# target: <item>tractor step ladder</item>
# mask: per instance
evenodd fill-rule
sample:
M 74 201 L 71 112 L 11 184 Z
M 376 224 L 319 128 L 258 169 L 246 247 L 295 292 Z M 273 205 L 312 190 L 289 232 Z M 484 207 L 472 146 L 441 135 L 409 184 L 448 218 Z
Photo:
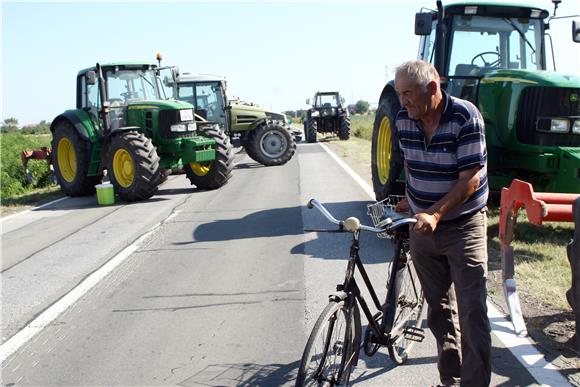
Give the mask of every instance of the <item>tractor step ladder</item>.
M 514 278 L 515 271 L 514 250 L 511 244 L 513 237 L 519 209 L 525 207 L 526 213 L 530 223 L 540 226 L 543 221 L 564 222 L 573 222 L 572 204 L 580 195 L 574 194 L 534 192 L 531 184 L 514 178 L 509 188 L 503 188 L 501 192 L 500 219 L 499 230 L 501 263 L 504 294 L 515 333 L 519 336 L 527 336 L 527 329 L 524 322 L 516 287 L 516 282 Z

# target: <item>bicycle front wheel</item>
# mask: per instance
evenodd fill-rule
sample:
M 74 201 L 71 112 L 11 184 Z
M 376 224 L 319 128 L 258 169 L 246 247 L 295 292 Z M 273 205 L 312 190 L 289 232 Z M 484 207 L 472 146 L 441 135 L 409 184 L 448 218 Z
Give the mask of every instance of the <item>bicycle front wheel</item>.
M 415 267 L 407 248 L 402 248 L 398 251 L 400 255 L 397 267 L 396 282 L 396 300 L 394 318 L 392 328 L 389 334 L 390 341 L 388 346 L 389 356 L 396 364 L 403 364 L 407 359 L 411 350 L 415 343 L 423 340 L 424 334 L 421 328 L 422 314 L 424 303 L 424 298 L 423 291 L 416 273 Z
M 349 313 L 348 308 L 343 300 L 342 302 L 330 302 L 325 308 L 316 322 L 304 350 L 295 386 L 347 386 L 349 381 L 354 355 L 353 348 L 355 332 L 354 313 Z M 351 321 L 347 320 L 351 314 Z

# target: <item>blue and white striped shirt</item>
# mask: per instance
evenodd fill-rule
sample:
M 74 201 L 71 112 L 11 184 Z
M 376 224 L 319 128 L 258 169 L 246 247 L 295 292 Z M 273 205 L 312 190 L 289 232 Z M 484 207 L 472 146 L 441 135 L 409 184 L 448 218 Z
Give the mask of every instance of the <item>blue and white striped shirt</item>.
M 475 193 L 462 204 L 445 215 L 443 221 L 451 220 L 477 211 L 486 206 L 489 193 L 487 178 L 487 157 L 484 121 L 478 109 L 470 102 L 450 96 L 443 91 L 443 99 L 445 106 L 439 123 L 429 143 L 426 139 L 420 121 L 409 118 L 406 108 L 398 112 L 396 123 L 402 156 L 407 163 L 407 180 L 406 189 L 412 213 L 423 212 L 449 192 L 456 183 L 460 172 L 479 166 L 480 184 Z

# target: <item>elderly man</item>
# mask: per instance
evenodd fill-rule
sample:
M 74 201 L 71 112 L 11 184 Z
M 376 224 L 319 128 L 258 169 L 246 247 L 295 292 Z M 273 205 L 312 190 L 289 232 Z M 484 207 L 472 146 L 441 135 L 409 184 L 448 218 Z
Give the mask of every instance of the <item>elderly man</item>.
M 449 96 L 441 89 L 439 76 L 434 66 L 422 61 L 409 61 L 396 68 L 395 85 L 402 107 L 396 119 L 396 123 L 406 176 L 406 199 L 399 206 L 399 210 L 410 209 L 417 219 L 410 237 L 410 248 L 428 305 L 428 324 L 437 341 L 439 373 L 442 385 L 489 386 L 491 375 L 491 336 L 486 304 L 487 251 L 486 246 L 486 205 L 488 193 L 484 123 L 479 110 L 470 102 Z

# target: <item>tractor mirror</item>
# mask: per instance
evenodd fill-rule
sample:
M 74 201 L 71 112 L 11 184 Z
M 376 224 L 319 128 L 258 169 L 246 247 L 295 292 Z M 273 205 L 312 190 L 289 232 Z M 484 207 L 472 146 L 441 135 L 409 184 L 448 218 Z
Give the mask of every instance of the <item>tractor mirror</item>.
M 96 83 L 96 75 L 95 71 L 91 71 L 93 70 L 87 72 L 86 77 L 87 81 L 87 85 L 95 85 Z
M 572 23 L 572 38 L 574 42 L 576 42 L 580 43 L 580 22 L 576 21 L 578 20 L 573 20 Z
M 310 98 L 306 99 L 305 103 L 306 101 L 306 105 L 310 105 L 310 99 L 308 99 Z
M 416 13 L 415 20 L 415 35 L 430 35 L 432 27 L 432 13 Z

